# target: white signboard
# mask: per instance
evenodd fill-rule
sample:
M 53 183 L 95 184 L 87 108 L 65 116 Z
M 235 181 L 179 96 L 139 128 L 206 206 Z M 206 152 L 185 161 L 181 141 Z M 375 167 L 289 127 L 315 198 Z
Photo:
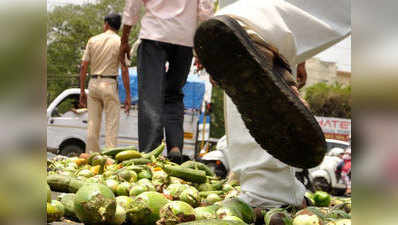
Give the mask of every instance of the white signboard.
M 349 119 L 345 119 L 330 117 L 316 117 L 317 120 L 324 133 L 326 138 L 331 139 L 335 139 L 339 140 L 348 141 L 351 135 L 351 120 Z

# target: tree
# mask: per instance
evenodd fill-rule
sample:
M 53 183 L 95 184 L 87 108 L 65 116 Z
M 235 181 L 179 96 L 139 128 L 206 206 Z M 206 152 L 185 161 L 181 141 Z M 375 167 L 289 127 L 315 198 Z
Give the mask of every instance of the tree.
M 47 61 L 48 87 L 48 102 L 52 101 L 54 97 L 67 88 L 70 88 L 72 84 L 77 84 L 78 74 L 79 73 L 81 60 L 85 47 L 89 38 L 103 32 L 104 16 L 112 12 L 122 13 L 125 0 L 100 0 L 95 4 L 90 4 L 76 5 L 70 4 L 68 5 L 55 7 L 48 15 L 47 42 Z M 133 42 L 137 40 L 139 29 L 139 24 L 131 32 L 130 40 Z M 137 59 L 133 58 L 132 64 L 135 65 Z
M 351 95 L 351 86 L 344 86 L 338 83 L 333 84 L 329 85 L 325 83 L 319 83 L 307 88 L 305 94 L 305 99 L 309 104 L 311 109 L 315 115 L 320 116 L 334 117 L 347 118 L 351 118 L 351 102 L 352 104 Z
M 210 129 L 210 136 L 213 138 L 220 138 L 224 135 L 225 135 L 224 112 L 224 92 L 221 88 L 214 86 L 213 85 L 212 93 L 212 97 L 211 102 L 213 103 L 212 108 L 211 122 Z

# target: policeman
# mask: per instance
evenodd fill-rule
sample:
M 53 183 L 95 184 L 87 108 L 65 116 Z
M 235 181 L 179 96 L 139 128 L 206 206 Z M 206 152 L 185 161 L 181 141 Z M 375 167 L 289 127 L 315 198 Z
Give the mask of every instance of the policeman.
M 80 98 L 80 105 L 88 108 L 88 134 L 86 150 L 87 153 L 95 152 L 99 152 L 99 137 L 103 110 L 105 113 L 105 144 L 107 148 L 117 146 L 117 136 L 119 127 L 120 109 L 120 105 L 117 86 L 117 78 L 119 66 L 119 59 L 118 59 L 121 41 L 118 32 L 121 25 L 121 15 L 113 13 L 106 16 L 104 20 L 104 32 L 89 39 L 82 60 L 80 76 L 80 87 L 81 91 Z M 126 91 L 126 99 L 124 107 L 126 113 L 128 114 L 131 103 L 128 68 L 125 64 L 121 66 L 123 83 Z M 90 78 L 87 97 L 85 91 L 85 81 L 88 68 L 90 64 Z

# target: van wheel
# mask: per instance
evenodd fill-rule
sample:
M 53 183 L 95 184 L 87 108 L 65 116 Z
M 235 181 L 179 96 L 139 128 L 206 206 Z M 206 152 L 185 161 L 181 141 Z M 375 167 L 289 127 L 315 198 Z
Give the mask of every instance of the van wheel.
M 346 190 L 347 189 L 343 189 L 337 188 L 339 189 L 335 189 L 333 192 L 334 195 L 339 196 L 343 196 L 345 194 Z
M 316 192 L 317 191 L 323 191 L 329 193 L 331 189 L 331 187 L 330 185 L 325 178 L 321 177 L 317 177 L 313 179 L 313 186 Z
M 296 175 L 296 177 L 306 188 L 308 190 L 312 192 L 314 192 L 314 189 L 313 184 L 310 179 L 309 177 L 308 170 L 304 170 L 300 172 L 296 172 L 295 177 Z
M 63 147 L 61 148 L 59 154 L 60 154 L 64 156 L 71 157 L 78 156 L 83 153 L 84 153 L 84 149 L 80 146 L 75 144 L 71 144 Z

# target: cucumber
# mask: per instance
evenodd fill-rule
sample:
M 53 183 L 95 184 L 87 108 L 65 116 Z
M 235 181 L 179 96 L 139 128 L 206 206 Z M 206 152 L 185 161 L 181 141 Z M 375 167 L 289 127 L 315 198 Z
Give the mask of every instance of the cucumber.
M 99 169 L 97 174 L 102 174 L 104 172 L 105 166 L 107 159 L 105 156 L 100 155 L 96 155 L 96 156 L 92 158 L 91 163 L 92 166 L 99 166 Z
M 217 202 L 219 202 L 223 200 L 219 195 L 213 193 L 211 194 L 210 194 L 206 197 L 205 202 L 209 205 L 211 205 Z
M 151 159 L 153 155 L 156 158 L 162 153 L 165 147 L 165 144 L 162 142 L 159 146 L 152 151 L 148 153 L 143 154 L 143 158 L 147 159 Z
M 88 164 L 90 165 L 94 164 L 93 163 L 94 158 L 95 158 L 100 155 L 98 152 L 95 152 L 91 154 L 88 159 Z
M 144 165 L 131 165 L 127 166 L 124 166 L 124 168 L 120 170 L 126 169 L 124 170 L 131 170 L 137 173 L 138 173 L 145 170 L 150 170 L 149 167 L 148 167 Z
M 204 183 L 202 184 L 201 184 L 198 186 L 197 187 L 199 191 L 203 192 L 212 191 L 217 191 L 215 190 L 213 185 L 209 183 Z
M 149 159 L 143 158 L 134 158 L 136 159 L 132 159 L 124 161 L 122 163 L 123 166 L 136 165 L 143 165 L 153 162 Z
M 274 208 L 265 213 L 264 218 L 265 224 L 278 224 L 279 221 L 284 221 L 284 224 L 292 224 L 293 222 L 293 220 L 289 214 L 286 209 L 280 208 Z
M 47 203 L 46 212 L 47 210 L 47 223 L 49 223 L 57 221 L 61 221 L 61 220 L 64 215 L 65 210 L 63 204 L 60 202 L 56 200 L 53 200 L 49 203 Z
M 115 197 L 113 193 L 107 186 L 100 184 L 94 183 L 83 185 L 76 194 L 74 200 L 74 210 L 75 214 L 82 223 L 87 224 L 110 224 L 110 222 L 114 216 L 116 211 L 116 202 Z
M 237 221 L 222 220 L 216 219 L 211 219 L 209 220 L 202 220 L 189 222 L 183 223 L 178 224 L 180 225 L 247 225 L 246 223 Z
M 212 205 L 214 206 L 200 207 L 198 207 L 194 209 L 195 215 L 196 220 L 216 219 L 216 210 L 218 209 L 216 205 Z
M 156 225 L 174 225 L 182 223 L 180 222 L 194 221 L 195 219 L 195 213 L 193 207 L 187 203 L 182 201 L 170 201 L 170 202 L 163 206 L 160 210 L 160 220 L 157 221 Z
M 180 194 L 179 199 L 179 200 L 187 203 L 193 207 L 198 207 L 201 201 L 201 197 L 200 199 L 199 193 L 197 189 L 191 186 L 187 186 L 189 187 L 187 188 Z
M 197 183 L 205 183 L 207 180 L 206 174 L 204 171 L 200 170 L 196 170 L 188 168 L 180 167 L 182 166 L 177 166 L 165 165 L 163 168 L 163 169 L 168 175 L 177 177 L 182 179 L 186 181 Z
M 47 202 L 50 203 L 52 199 L 51 198 L 51 189 L 49 185 L 47 183 Z
M 121 152 L 116 155 L 115 158 L 116 160 L 120 162 L 123 161 L 131 159 L 140 158 L 142 157 L 141 153 L 137 152 L 139 151 L 133 150 L 128 150 Z
M 69 193 L 69 184 L 71 180 L 71 178 L 67 176 L 55 174 L 53 175 L 51 175 L 47 176 L 47 182 L 50 187 L 50 188 L 52 191 Z
M 75 178 L 71 178 L 70 183 L 69 181 L 68 187 L 69 193 L 75 193 L 86 183 L 80 180 Z
M 74 211 L 74 204 L 75 194 L 63 194 L 59 196 L 58 195 L 58 199 L 63 205 L 65 210 L 64 211 L 64 216 L 71 219 L 76 220 L 77 218 Z
M 233 198 L 233 199 L 224 200 L 221 204 L 221 208 L 217 210 L 217 216 L 224 215 L 222 216 L 227 216 L 231 215 L 232 216 L 236 216 L 240 218 L 245 222 L 250 224 L 254 222 L 255 220 L 255 214 L 252 208 L 253 207 L 251 207 L 241 200 L 237 198 Z
M 205 171 L 207 176 L 212 176 L 212 177 L 216 176 L 212 170 L 204 164 L 199 162 L 189 161 L 182 163 L 181 166 L 184 167 L 193 169 L 197 169 Z
M 111 157 L 115 157 L 118 153 L 128 150 L 138 150 L 136 146 L 128 146 L 124 147 L 120 147 L 110 148 L 105 148 L 101 150 L 101 154 L 104 155 L 110 156 Z
M 66 193 L 75 193 L 77 192 L 79 188 L 83 186 L 84 182 L 80 180 L 75 178 L 71 178 L 67 176 L 55 174 L 56 175 L 51 175 L 47 176 L 47 182 L 50 187 L 51 191 Z
M 222 181 L 217 181 L 211 184 L 213 188 L 213 190 L 222 190 L 223 186 L 226 182 L 228 180 L 220 180 Z
M 142 193 L 135 198 L 127 207 L 127 216 L 129 224 L 140 225 L 155 225 L 160 218 L 160 209 L 170 201 L 163 195 L 157 192 L 146 192 Z
M 222 191 L 201 191 L 203 192 L 199 192 L 200 197 L 205 198 L 209 195 L 212 194 L 222 195 L 224 192 Z
M 148 179 L 152 179 L 152 173 L 150 169 L 146 170 L 144 170 L 138 173 L 138 177 L 139 181 L 141 179 L 147 178 Z

